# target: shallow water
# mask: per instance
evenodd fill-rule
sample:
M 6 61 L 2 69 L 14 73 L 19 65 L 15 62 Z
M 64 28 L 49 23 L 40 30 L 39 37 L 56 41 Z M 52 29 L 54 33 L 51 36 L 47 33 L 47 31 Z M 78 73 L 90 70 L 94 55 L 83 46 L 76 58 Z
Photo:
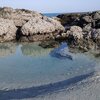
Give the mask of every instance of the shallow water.
M 16 89 L 30 87 L 35 86 L 39 86 L 51 83 L 53 83 L 69 79 L 74 77 L 77 76 L 89 73 L 95 71 L 95 67 L 97 63 L 94 58 L 87 54 L 79 53 L 75 54 L 68 51 L 68 53 L 72 56 L 73 60 L 67 59 L 61 59 L 54 57 L 53 58 L 50 54 L 52 50 L 53 49 L 44 49 L 38 46 L 38 43 L 25 43 L 21 44 L 11 43 L 3 43 L 1 44 L 0 45 L 0 88 L 1 90 L 8 89 Z

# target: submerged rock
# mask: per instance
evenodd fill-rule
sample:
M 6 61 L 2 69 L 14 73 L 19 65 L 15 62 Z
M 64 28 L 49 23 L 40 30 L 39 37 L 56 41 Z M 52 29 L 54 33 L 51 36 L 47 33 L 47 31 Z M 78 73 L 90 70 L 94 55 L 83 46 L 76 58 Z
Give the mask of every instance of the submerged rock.
M 44 48 L 52 48 L 60 46 L 58 45 L 60 44 L 56 41 L 53 40 L 49 41 L 43 41 L 38 45 Z

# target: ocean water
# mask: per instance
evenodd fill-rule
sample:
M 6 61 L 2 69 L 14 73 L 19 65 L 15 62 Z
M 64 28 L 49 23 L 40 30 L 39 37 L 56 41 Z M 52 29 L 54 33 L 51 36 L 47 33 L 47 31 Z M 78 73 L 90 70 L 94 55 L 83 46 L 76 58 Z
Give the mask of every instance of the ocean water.
M 67 58 L 65 59 L 60 59 L 59 57 L 53 56 L 51 54 L 52 51 L 54 51 L 54 49 L 44 49 L 38 46 L 38 43 L 24 43 L 20 44 L 16 43 L 0 43 L 0 92 L 0 99 L 3 100 L 7 100 L 16 99 L 23 98 L 21 99 L 33 97 L 41 94 L 45 95 L 45 93 L 50 93 L 55 91 L 61 90 L 71 83 L 77 83 L 75 82 L 80 81 L 83 79 L 87 77 L 96 70 L 96 66 L 98 65 L 98 60 L 97 60 L 92 56 L 88 53 L 71 53 L 67 47 L 66 46 L 67 54 L 72 56 L 72 59 Z M 67 81 L 67 85 L 66 83 Z M 17 90 L 17 94 L 16 92 Z
M 44 13 L 43 15 L 50 17 L 55 17 L 60 14 L 62 13 Z

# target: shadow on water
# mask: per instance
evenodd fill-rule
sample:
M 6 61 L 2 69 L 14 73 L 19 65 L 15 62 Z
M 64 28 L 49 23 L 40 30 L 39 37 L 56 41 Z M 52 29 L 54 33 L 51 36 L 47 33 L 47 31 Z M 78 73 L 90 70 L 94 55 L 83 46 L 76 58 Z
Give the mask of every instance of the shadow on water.
M 66 42 L 62 42 L 60 46 L 59 47 L 55 49 L 50 52 L 50 56 L 55 57 L 59 59 L 66 59 L 73 60 L 73 59 L 69 52 L 68 47 Z
M 78 76 L 65 80 L 50 84 L 40 86 L 27 88 L 21 89 L 17 89 L 9 90 L 5 91 L 7 90 L 1 90 L 0 93 L 0 100 L 4 100 L 19 99 L 32 98 L 45 95 L 49 93 L 53 93 L 58 91 L 59 93 L 60 90 L 68 88 L 70 85 L 73 85 L 80 81 L 82 81 L 82 80 L 87 78 L 93 75 L 95 73 L 93 72 L 90 73 Z

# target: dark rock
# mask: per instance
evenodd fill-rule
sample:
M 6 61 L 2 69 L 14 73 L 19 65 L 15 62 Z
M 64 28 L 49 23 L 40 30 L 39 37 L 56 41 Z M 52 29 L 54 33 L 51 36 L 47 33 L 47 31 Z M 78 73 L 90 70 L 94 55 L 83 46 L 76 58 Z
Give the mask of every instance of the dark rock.
M 80 14 L 74 14 L 70 13 L 72 14 L 66 14 L 58 15 L 57 17 L 61 19 L 60 22 L 61 20 L 61 22 L 64 26 L 69 25 L 75 25 L 77 23 L 78 24 L 80 16 Z
M 44 48 L 51 48 L 58 47 L 59 43 L 57 41 L 52 40 L 48 41 L 43 41 L 38 45 Z
M 100 12 L 95 12 L 93 16 L 94 20 L 96 20 L 100 19 Z
M 100 19 L 96 21 L 95 22 L 95 27 L 96 29 L 100 28 Z
M 93 40 L 100 40 L 100 29 L 92 29 L 91 36 Z
M 87 23 L 91 23 L 93 20 L 91 16 L 84 16 L 82 19 Z
M 89 33 L 91 31 L 92 27 L 91 23 L 89 24 L 88 24 L 84 27 L 83 28 L 83 32 L 85 32 Z

